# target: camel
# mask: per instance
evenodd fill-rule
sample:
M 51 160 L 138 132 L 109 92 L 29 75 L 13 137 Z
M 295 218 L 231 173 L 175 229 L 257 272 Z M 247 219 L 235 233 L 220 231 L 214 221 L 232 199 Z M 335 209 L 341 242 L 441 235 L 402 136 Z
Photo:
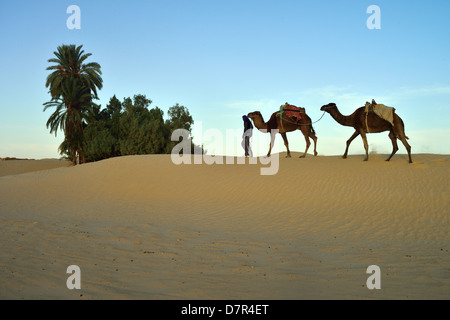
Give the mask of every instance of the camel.
M 328 112 L 340 125 L 353 127 L 356 130 L 346 143 L 346 147 L 343 159 L 347 158 L 347 155 L 350 144 L 358 135 L 361 135 L 365 149 L 365 157 L 364 161 L 368 161 L 368 144 L 366 134 L 369 133 L 378 133 L 386 131 L 389 131 L 389 137 L 392 141 L 393 149 L 392 153 L 386 161 L 390 161 L 391 159 L 398 150 L 397 139 L 399 139 L 404 145 L 408 153 L 409 159 L 409 163 L 412 163 L 411 154 L 411 147 L 406 140 L 409 139 L 405 134 L 403 121 L 394 111 L 393 118 L 393 125 L 387 121 L 381 118 L 372 112 L 369 112 L 366 119 L 365 107 L 361 107 L 356 110 L 350 116 L 345 116 L 340 113 L 335 103 L 330 103 L 321 107 L 321 110 Z
M 247 115 L 253 122 L 256 128 L 263 132 L 270 132 L 271 136 L 271 140 L 267 157 L 269 157 L 275 140 L 276 130 L 280 133 L 284 141 L 287 151 L 287 158 L 291 156 L 287 137 L 286 133 L 297 130 L 301 130 L 305 138 L 306 144 L 306 148 L 305 153 L 299 157 L 304 158 L 311 144 L 309 138 L 312 138 L 314 142 L 314 156 L 317 156 L 316 146 L 317 142 L 317 138 L 310 119 L 308 115 L 304 112 L 304 108 L 301 108 L 301 116 L 297 123 L 289 119 L 284 115 L 280 119 L 280 112 L 274 112 L 271 116 L 268 122 L 265 122 L 260 112 L 256 111 L 252 112 Z

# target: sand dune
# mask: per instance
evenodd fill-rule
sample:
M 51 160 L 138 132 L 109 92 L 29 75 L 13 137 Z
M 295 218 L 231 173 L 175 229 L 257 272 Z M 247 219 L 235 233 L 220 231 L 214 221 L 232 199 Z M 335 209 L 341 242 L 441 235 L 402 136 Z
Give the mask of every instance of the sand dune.
M 271 176 L 260 175 L 260 164 L 228 165 L 174 165 L 169 155 L 156 155 L 123 157 L 72 167 L 65 166 L 20 174 L 19 165 L 13 171 L 0 167 L 0 272 L 0 299 L 324 299 L 450 299 L 450 268 L 449 201 L 450 155 L 413 155 L 414 164 L 408 164 L 406 155 L 396 155 L 388 164 L 380 154 L 371 156 L 369 162 L 362 162 L 362 156 L 352 156 L 345 160 L 338 157 L 310 157 L 300 160 L 295 152 L 292 159 L 280 157 L 279 173 Z M 81 290 L 68 290 L 66 267 L 77 264 L 81 270 Z M 366 268 L 377 264 L 381 271 L 381 290 L 368 290 Z
M 46 170 L 61 167 L 67 167 L 71 165 L 70 161 L 54 159 L 43 159 L 39 160 L 21 159 L 16 159 L 8 160 L 0 159 L 0 177 L 8 175 L 13 175 L 42 170 Z

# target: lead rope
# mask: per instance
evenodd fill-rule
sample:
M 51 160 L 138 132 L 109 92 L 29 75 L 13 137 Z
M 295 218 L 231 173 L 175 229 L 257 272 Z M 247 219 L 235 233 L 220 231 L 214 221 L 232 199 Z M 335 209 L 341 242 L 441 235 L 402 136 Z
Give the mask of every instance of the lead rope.
M 283 118 L 282 116 L 284 108 L 283 105 L 280 110 L 280 118 L 283 132 L 285 132 L 283 122 Z
M 368 119 L 367 121 L 368 116 L 368 112 L 366 112 L 366 118 L 365 116 L 366 123 L 366 127 L 367 133 L 371 133 L 370 132 L 368 124 Z
M 318 122 L 322 119 L 325 114 L 326 111 L 324 111 L 321 117 L 317 120 L 313 122 L 306 124 L 301 124 L 290 121 L 282 117 L 283 109 L 283 107 L 282 107 L 279 114 L 280 114 L 280 118 L 282 121 L 281 120 L 283 130 L 284 132 L 283 121 L 283 120 L 289 123 L 294 124 L 300 126 L 306 125 L 310 125 L 314 124 Z
M 368 119 L 367 121 L 369 111 L 369 107 L 367 104 L 365 110 L 366 115 L 365 117 L 366 127 L 367 133 L 371 133 L 370 132 L 368 124 Z

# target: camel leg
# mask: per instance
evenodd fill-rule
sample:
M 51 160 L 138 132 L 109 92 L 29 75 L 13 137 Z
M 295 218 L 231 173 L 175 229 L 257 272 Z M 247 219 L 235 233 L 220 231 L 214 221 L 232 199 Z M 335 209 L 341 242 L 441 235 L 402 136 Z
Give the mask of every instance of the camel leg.
M 304 154 L 299 157 L 301 158 L 305 158 L 308 150 L 310 146 L 309 132 L 308 131 L 305 135 L 305 132 L 302 131 L 303 134 L 306 142 L 306 148 Z M 308 130 L 309 131 L 309 127 Z
M 366 134 L 365 132 L 362 132 L 360 133 L 364 144 L 365 152 L 365 157 L 364 161 L 368 161 L 368 144 Z
M 287 137 L 286 132 L 282 132 L 284 133 L 281 133 L 281 135 L 284 141 L 284 143 L 286 147 L 287 151 L 287 156 L 285 157 L 289 158 L 291 157 L 291 156 L 289 148 L 288 141 Z
M 402 142 L 406 149 L 408 153 L 409 161 L 409 163 L 412 163 L 411 151 L 411 147 L 407 141 L 408 138 L 405 133 L 405 129 L 404 124 L 400 117 L 396 116 L 398 117 L 394 118 L 393 134 Z
M 347 157 L 349 147 L 351 143 L 360 133 L 357 131 L 355 131 L 351 137 L 347 140 L 346 145 L 346 149 L 344 154 L 342 158 L 346 159 Z
M 407 141 L 408 137 L 405 135 L 404 128 L 403 126 L 399 127 L 400 126 L 396 126 L 395 128 L 394 126 L 394 133 L 397 138 L 402 142 L 406 149 L 408 153 L 409 159 L 409 163 L 412 163 L 411 152 L 411 147 L 408 143 Z
M 385 161 L 390 161 L 390 160 L 398 150 L 397 139 L 394 132 L 390 130 L 389 137 L 391 139 L 393 147 L 393 150 L 391 154 L 387 160 Z
M 316 148 L 317 142 L 317 138 L 315 134 L 311 131 L 309 133 L 309 137 L 313 139 L 314 145 L 314 156 L 317 156 L 317 152 Z
M 406 136 L 404 135 L 402 135 L 400 139 L 404 145 L 408 153 L 409 159 L 409 163 L 412 163 L 411 152 L 411 147 L 408 143 L 406 139 Z
M 270 131 L 271 139 L 271 140 L 268 153 L 267 156 L 268 157 L 270 157 L 272 148 L 274 144 L 276 133 L 276 131 L 272 130 Z

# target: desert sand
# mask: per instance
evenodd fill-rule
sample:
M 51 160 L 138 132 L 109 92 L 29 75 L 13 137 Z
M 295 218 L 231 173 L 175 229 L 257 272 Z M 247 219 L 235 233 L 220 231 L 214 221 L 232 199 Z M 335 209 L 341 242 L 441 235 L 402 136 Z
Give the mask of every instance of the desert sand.
M 367 163 L 362 156 L 354 155 L 345 160 L 335 156 L 298 158 L 299 153 L 294 153 L 288 160 L 281 153 L 279 172 L 274 175 L 260 176 L 261 164 L 207 165 L 174 165 L 169 155 L 127 156 L 72 167 L 63 161 L 51 168 L 42 160 L 0 163 L 0 299 L 290 299 L 450 299 L 450 268 L 449 201 L 450 155 L 413 155 L 414 164 L 408 164 L 406 155 L 397 155 L 388 163 L 383 155 L 372 155 Z M 68 290 L 66 268 L 75 264 L 81 269 L 81 289 Z M 380 267 L 381 289 L 370 290 L 366 284 L 369 275 L 365 272 L 371 264 Z
M 0 159 L 0 177 L 8 175 L 12 175 L 42 170 L 46 170 L 61 167 L 67 167 L 73 164 L 69 161 L 65 160 L 51 159 L 43 159 L 37 160 L 31 159 L 14 159 L 14 158 L 10 160 Z

